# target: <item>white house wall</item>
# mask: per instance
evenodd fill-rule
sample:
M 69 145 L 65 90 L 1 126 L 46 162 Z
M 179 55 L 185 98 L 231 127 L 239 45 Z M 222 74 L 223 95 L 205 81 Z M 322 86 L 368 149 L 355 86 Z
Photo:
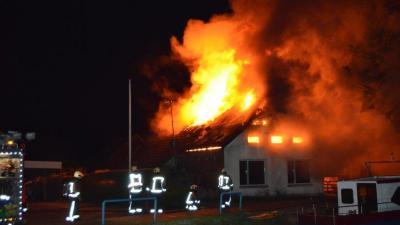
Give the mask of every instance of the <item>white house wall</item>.
M 279 156 L 270 154 L 269 161 L 268 174 L 269 178 L 268 182 L 269 186 L 269 194 L 273 196 L 278 195 L 312 195 L 319 194 L 323 192 L 322 180 L 316 178 L 311 175 L 310 178 L 310 183 L 304 184 L 288 184 L 287 166 L 287 162 L 288 158 L 283 158 Z M 293 159 L 300 159 L 302 158 L 297 156 L 296 158 L 290 158 Z
M 229 175 L 232 177 L 234 186 L 234 191 L 241 191 L 244 195 L 249 196 L 264 195 L 268 192 L 268 188 L 265 186 L 242 188 L 240 188 L 240 181 L 239 160 L 253 160 L 255 159 L 260 160 L 264 160 L 264 167 L 266 164 L 268 170 L 268 164 L 269 164 L 267 156 L 265 152 L 253 146 L 248 145 L 246 137 L 242 132 L 229 144 L 224 148 L 224 166 Z M 268 172 L 265 178 L 268 182 Z
M 311 176 L 311 182 L 308 184 L 300 184 L 288 185 L 287 168 L 287 162 L 288 158 L 272 154 L 262 145 L 252 144 L 251 145 L 247 143 L 247 133 L 245 130 L 224 148 L 224 166 L 229 175 L 232 177 L 234 185 L 234 191 L 239 191 L 248 196 L 259 196 L 267 194 L 272 196 L 281 195 L 314 195 L 322 193 L 323 189 L 321 179 L 316 179 Z M 263 160 L 266 173 L 265 174 L 266 185 L 248 186 L 240 186 L 240 180 L 239 161 L 241 160 Z M 293 159 L 303 159 L 297 155 L 296 158 L 290 158 Z

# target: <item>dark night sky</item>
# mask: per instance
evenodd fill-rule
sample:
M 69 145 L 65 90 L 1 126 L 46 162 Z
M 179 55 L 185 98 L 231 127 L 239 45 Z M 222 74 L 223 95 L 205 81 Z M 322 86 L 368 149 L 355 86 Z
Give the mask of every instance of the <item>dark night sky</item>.
M 188 18 L 194 18 L 206 20 L 213 14 L 229 11 L 229 4 L 227 0 L 165 1 L 152 1 L 99 2 L 95 1 L 19 1 L 12 3 L 0 3 L 2 25 L 0 52 L 0 63 L 2 103 L 0 118 L 0 130 L 35 131 L 38 139 L 29 145 L 28 158 L 36 160 L 61 160 L 72 166 L 78 165 L 90 168 L 102 168 L 107 161 L 108 155 L 127 142 L 128 130 L 128 77 L 134 77 L 135 97 L 134 117 L 135 132 L 144 136 L 149 134 L 147 123 L 150 114 L 158 105 L 157 94 L 151 91 L 151 82 L 141 75 L 138 68 L 145 62 L 169 53 L 169 38 L 173 35 L 181 36 Z

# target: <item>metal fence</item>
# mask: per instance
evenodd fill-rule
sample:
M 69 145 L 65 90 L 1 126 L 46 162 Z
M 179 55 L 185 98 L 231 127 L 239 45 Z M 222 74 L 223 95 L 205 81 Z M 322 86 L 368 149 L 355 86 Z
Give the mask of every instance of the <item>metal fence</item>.
M 243 209 L 242 208 L 242 199 L 243 197 L 241 192 L 223 192 L 220 194 L 219 207 L 219 212 L 221 216 L 222 212 L 222 206 L 223 198 L 225 195 L 229 195 L 231 197 L 233 195 L 238 195 L 239 197 L 239 210 Z
M 153 207 L 155 210 L 155 212 L 153 214 L 153 222 L 155 223 L 157 219 L 157 198 L 155 197 L 143 197 L 145 198 L 141 198 L 123 199 L 117 199 L 105 200 L 102 202 L 101 217 L 101 225 L 105 225 L 106 223 L 106 205 L 110 203 L 117 203 L 128 202 L 133 201 L 131 202 L 144 201 L 153 201 Z
M 314 204 L 309 205 L 297 208 L 296 211 L 298 224 L 329 224 L 336 225 L 339 219 L 340 220 L 346 219 L 346 216 L 368 216 L 368 215 L 372 217 L 378 213 L 379 204 L 380 205 L 394 204 L 391 202 L 381 202 L 376 205 L 377 210 L 369 210 L 367 205 L 363 204 L 352 205 L 340 206 L 340 207 L 335 204 L 324 203 Z M 339 213 L 339 209 L 346 208 L 354 208 L 358 209 L 353 211 L 345 213 Z

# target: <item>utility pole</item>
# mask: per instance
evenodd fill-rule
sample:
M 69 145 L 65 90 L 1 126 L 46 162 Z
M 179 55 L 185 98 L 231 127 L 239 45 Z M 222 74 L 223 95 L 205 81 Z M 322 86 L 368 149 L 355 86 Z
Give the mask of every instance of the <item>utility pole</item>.
M 173 112 L 173 100 L 170 100 L 170 107 L 171 119 L 172 135 L 173 140 L 172 141 L 172 146 L 174 153 L 175 154 L 176 154 L 175 149 L 175 140 L 174 127 Z
M 129 161 L 128 166 L 129 164 L 128 171 L 130 171 L 132 166 L 131 167 L 132 150 L 132 107 L 132 92 L 131 83 L 131 79 L 129 79 L 129 138 L 128 143 L 129 141 L 129 155 L 128 159 Z
M 177 160 L 176 158 L 177 156 L 175 148 L 175 136 L 174 127 L 173 110 L 173 102 L 176 100 L 171 99 L 167 99 L 166 102 L 167 103 L 170 105 L 170 112 L 171 120 L 172 136 L 172 147 L 173 153 L 175 157 L 175 160 Z

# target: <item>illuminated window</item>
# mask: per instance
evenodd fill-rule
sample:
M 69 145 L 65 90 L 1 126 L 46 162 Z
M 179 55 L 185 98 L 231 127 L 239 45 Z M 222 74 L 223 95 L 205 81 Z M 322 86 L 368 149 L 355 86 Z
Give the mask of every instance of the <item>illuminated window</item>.
M 248 141 L 247 139 L 248 143 L 259 143 L 259 141 L 260 141 L 258 136 L 248 136 Z
M 293 137 L 292 140 L 293 143 L 298 144 L 299 144 L 303 142 L 303 138 L 301 137 Z
M 211 146 L 209 147 L 201 148 L 189 149 L 185 151 L 188 152 L 197 152 L 212 151 L 216 151 L 222 149 L 222 147 L 220 146 Z
M 324 177 L 323 182 L 323 186 L 324 194 L 332 196 L 337 194 L 337 185 L 338 177 Z
M 271 140 L 270 138 L 272 144 L 279 144 L 283 143 L 283 137 L 281 136 L 271 136 Z
M 267 119 L 256 119 L 252 121 L 252 125 L 257 126 L 267 126 L 269 122 Z

